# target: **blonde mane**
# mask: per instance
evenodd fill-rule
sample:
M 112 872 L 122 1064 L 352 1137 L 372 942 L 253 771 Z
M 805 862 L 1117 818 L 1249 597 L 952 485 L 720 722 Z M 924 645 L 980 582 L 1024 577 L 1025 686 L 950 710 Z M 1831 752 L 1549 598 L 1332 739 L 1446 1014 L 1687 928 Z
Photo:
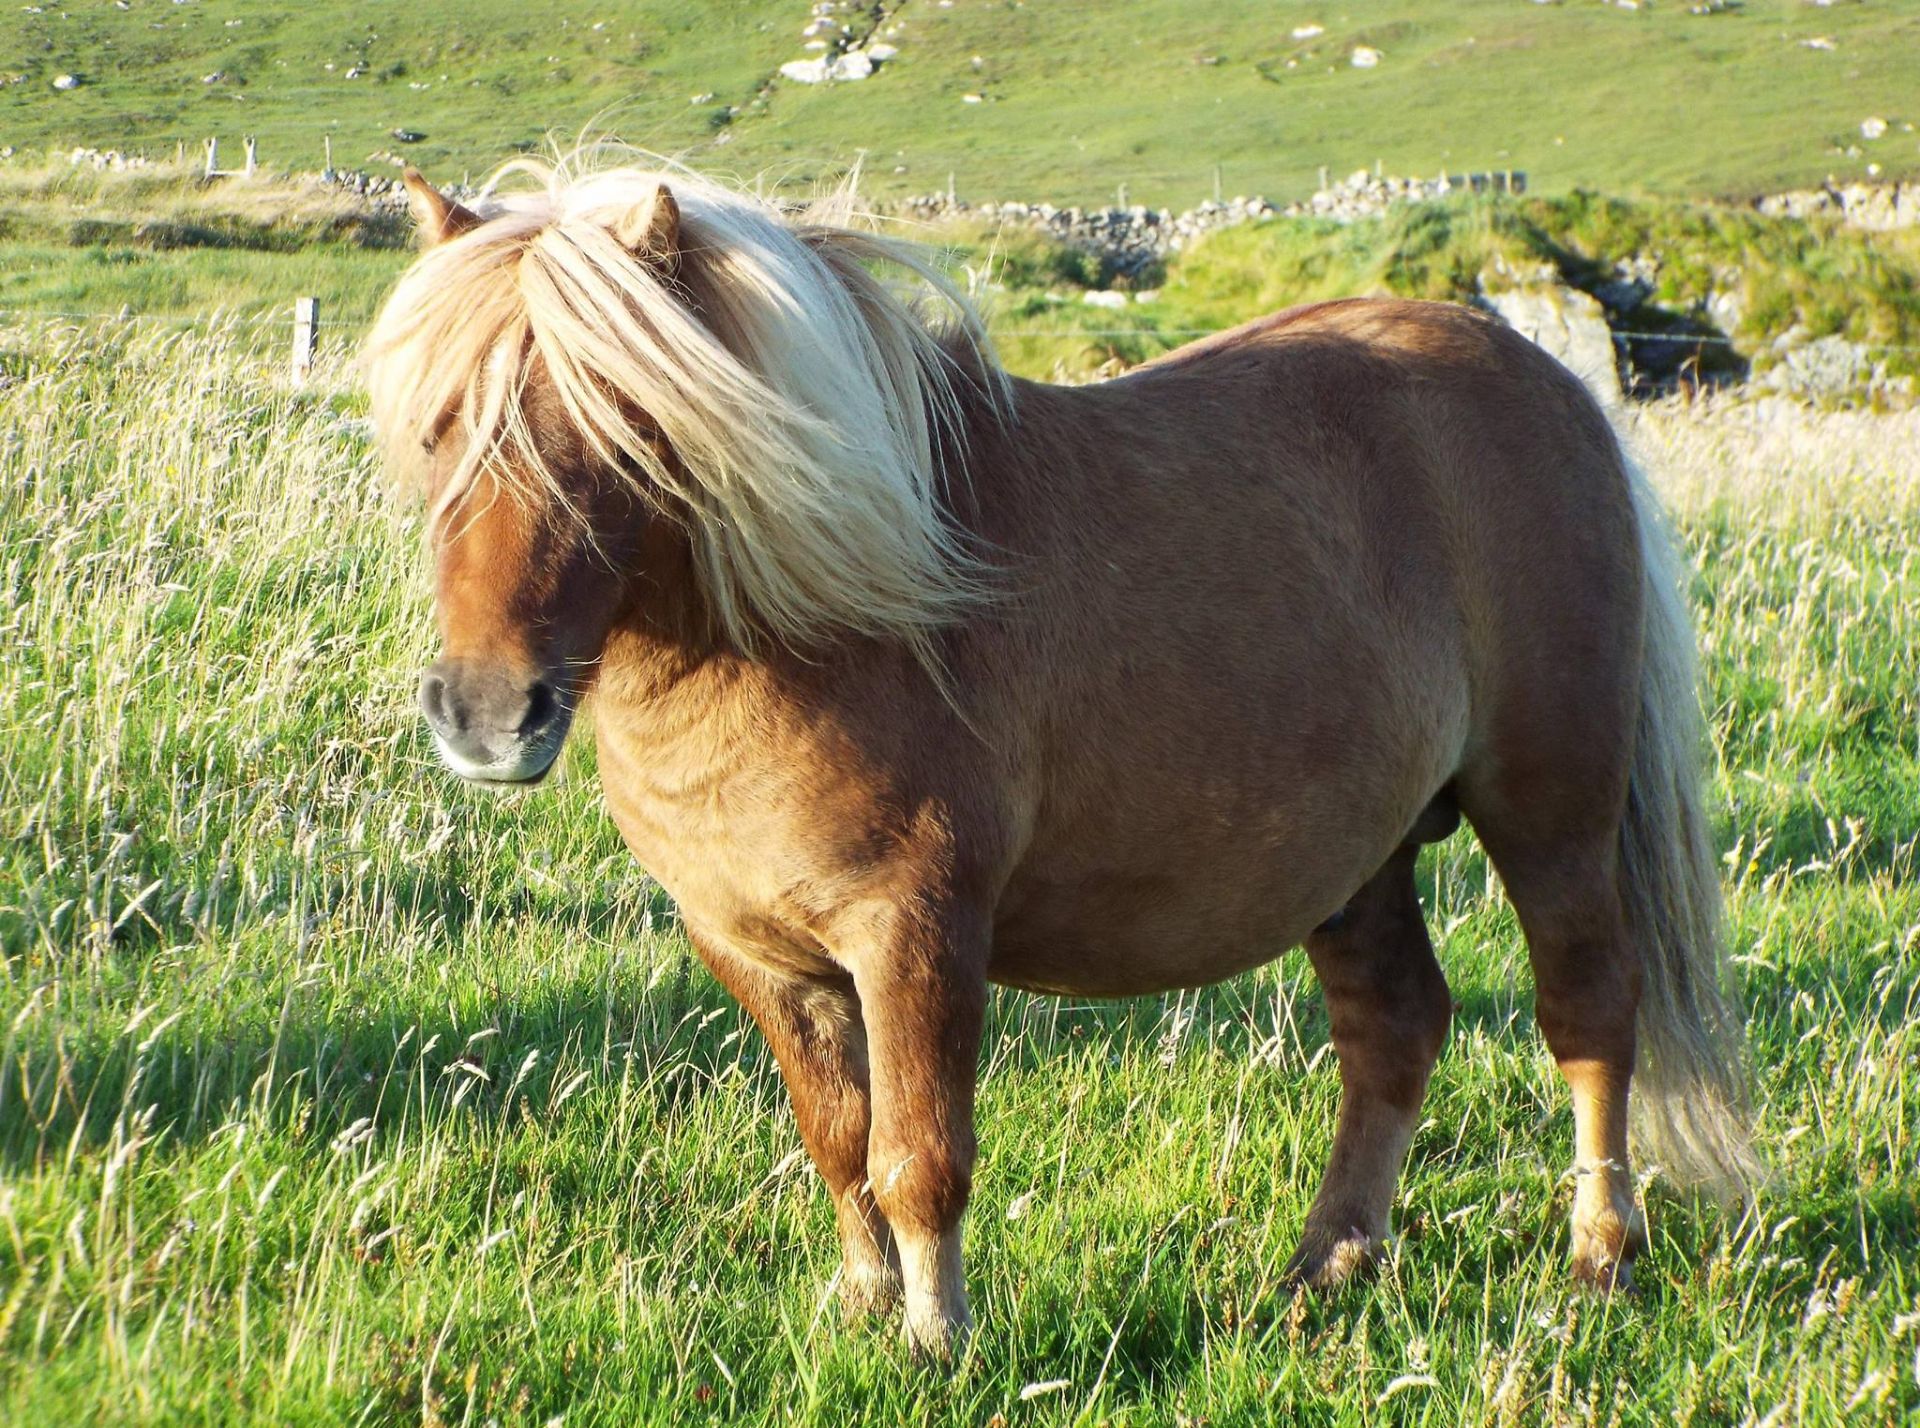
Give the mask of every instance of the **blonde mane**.
M 575 508 L 564 477 L 542 455 L 555 438 L 530 427 L 523 400 L 536 363 L 589 451 L 634 482 L 655 508 L 686 525 L 704 595 L 722 630 L 744 650 L 769 639 L 801 649 L 844 631 L 902 639 L 924 655 L 930 635 L 984 597 L 983 571 L 943 509 L 943 483 L 959 479 L 968 393 L 998 420 L 1010 417 L 1010 390 L 969 304 L 910 246 L 803 214 L 790 220 L 772 205 L 682 171 L 519 162 L 495 177 L 532 176 L 533 191 L 503 194 L 474 205 L 484 222 L 424 252 L 398 283 L 367 342 L 373 413 L 392 469 L 418 468 L 422 449 L 452 420 L 468 440 L 457 470 L 435 495 L 430 518 L 438 522 L 486 476 L 497 491 Z M 616 226 L 665 184 L 680 206 L 678 249 L 666 263 L 628 249 Z M 904 293 L 881 279 L 877 266 L 908 274 L 918 291 Z

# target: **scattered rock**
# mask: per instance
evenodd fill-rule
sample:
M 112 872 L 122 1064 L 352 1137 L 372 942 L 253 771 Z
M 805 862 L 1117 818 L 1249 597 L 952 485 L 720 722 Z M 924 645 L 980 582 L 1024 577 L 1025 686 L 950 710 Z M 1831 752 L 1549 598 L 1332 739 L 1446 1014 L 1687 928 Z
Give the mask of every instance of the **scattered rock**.
M 425 133 L 406 128 L 395 128 L 390 131 L 390 136 L 398 142 L 408 144 L 420 142 L 427 137 Z
M 1083 302 L 1088 305 L 1108 309 L 1120 309 L 1128 306 L 1129 298 L 1125 292 L 1113 290 L 1089 290 L 1083 294 Z
M 1350 64 L 1356 68 L 1374 68 L 1381 63 L 1382 53 L 1373 47 L 1361 45 L 1354 48 L 1350 56 Z
M 52 81 L 52 87 L 60 92 L 76 90 L 83 83 L 79 77 L 71 73 L 63 73 L 54 77 Z
M 1860 131 L 1863 138 L 1870 141 L 1879 139 L 1885 135 L 1889 127 L 1887 119 L 1875 116 L 1863 120 L 1860 125 Z
M 865 4 L 846 0 L 817 0 L 801 33 L 804 49 L 813 53 L 807 58 L 781 64 L 779 75 L 797 83 L 860 82 L 872 76 L 878 68 L 899 55 L 898 45 L 878 42 L 878 35 L 897 36 L 903 27 L 886 23 L 903 0 L 868 0 Z
M 863 51 L 853 50 L 841 54 L 834 60 L 828 76 L 835 81 L 861 81 L 871 76 L 875 68 L 873 60 Z
M 1325 26 L 1314 21 L 1293 27 L 1289 36 L 1296 41 L 1303 41 L 1315 38 L 1325 33 Z

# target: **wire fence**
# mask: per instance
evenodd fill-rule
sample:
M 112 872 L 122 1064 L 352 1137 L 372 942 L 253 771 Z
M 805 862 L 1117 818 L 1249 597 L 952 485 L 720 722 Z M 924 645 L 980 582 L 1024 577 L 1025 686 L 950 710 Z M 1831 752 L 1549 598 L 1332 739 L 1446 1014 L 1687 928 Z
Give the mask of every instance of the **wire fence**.
M 257 313 L 218 312 L 202 314 L 8 307 L 0 307 L 0 319 L 58 319 L 106 323 L 159 323 L 182 327 L 267 326 L 297 328 L 301 320 L 290 303 L 281 311 Z M 1233 330 L 1237 324 L 1213 327 L 1176 327 L 1154 326 L 1043 329 L 1039 328 L 1002 328 L 989 325 L 990 334 L 999 339 L 1034 340 L 1109 340 L 1155 338 L 1198 339 Z M 1733 338 L 1717 333 L 1665 332 L 1610 329 L 1609 334 L 1615 342 L 1660 342 L 1683 346 L 1707 346 L 1732 350 L 1742 345 Z M 1857 350 L 1872 353 L 1920 353 L 1920 344 L 1882 343 L 1852 343 Z

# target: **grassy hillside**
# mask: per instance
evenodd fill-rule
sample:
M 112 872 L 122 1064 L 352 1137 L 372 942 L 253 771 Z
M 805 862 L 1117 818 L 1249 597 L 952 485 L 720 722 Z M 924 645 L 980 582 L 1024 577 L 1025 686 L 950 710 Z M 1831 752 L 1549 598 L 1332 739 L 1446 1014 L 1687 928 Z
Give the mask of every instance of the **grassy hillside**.
M 874 192 L 927 191 L 954 179 L 964 193 L 1084 202 L 1108 197 L 1124 181 L 1133 200 L 1183 207 L 1212 192 L 1216 165 L 1225 190 L 1293 197 L 1311 187 L 1320 164 L 1342 172 L 1379 160 L 1398 173 L 1513 167 L 1529 171 L 1537 188 L 1746 194 L 1882 165 L 1890 174 L 1920 171 L 1912 74 L 1920 61 L 1920 11 L 1907 4 L 1755 0 L 1705 16 L 1674 0 L 1628 9 L 1581 0 L 1532 5 L 1516 0 L 951 0 L 907 0 L 895 10 L 901 55 L 868 82 L 815 88 L 772 79 L 781 61 L 800 57 L 806 0 L 648 0 L 615 6 L 591 0 L 315 6 L 256 0 L 127 0 L 126 8 L 83 0 L 47 0 L 1 15 L 0 103 L 0 144 L 195 147 L 208 135 L 259 135 L 268 164 L 315 168 L 325 133 L 343 164 L 394 148 L 396 126 L 426 134 L 408 153 L 441 177 L 486 170 L 513 147 L 601 123 L 628 139 L 747 175 L 808 176 L 864 158 Z M 1883 139 L 1862 141 L 1859 124 L 1871 115 L 1892 121 Z M 1384 56 L 1372 70 L 1349 63 L 1361 44 Z M 63 71 L 84 81 L 69 94 L 50 88 Z
M 1299 956 L 1201 993 L 1096 1006 L 1000 995 L 983 1053 L 980 1165 L 969 1238 L 979 1342 L 952 1381 L 916 1369 L 891 1331 L 842 1330 L 824 1288 L 835 1261 L 831 1209 L 804 1157 L 766 1046 L 693 959 L 660 892 L 631 864 L 598 803 L 589 738 L 575 737 L 557 782 L 506 800 L 460 786 L 433 763 L 410 693 L 431 636 L 418 536 L 382 498 L 354 397 L 322 384 L 297 394 L 228 342 L 141 328 L 132 333 L 9 331 L 0 340 L 0 543 L 8 654 L 0 669 L 0 1049 L 0 1423 L 269 1424 L 979 1424 L 1880 1425 L 1919 1415 L 1920 891 L 1913 860 L 1920 815 L 1920 568 L 1920 419 L 1651 408 L 1634 418 L 1696 561 L 1727 874 L 1774 1180 L 1752 1217 L 1733 1223 L 1649 1180 L 1653 1237 L 1636 1296 L 1597 1299 L 1565 1281 L 1568 1097 L 1533 1028 L 1524 950 L 1510 910 L 1464 833 L 1423 860 L 1422 892 L 1459 1007 L 1398 1208 L 1399 1246 L 1378 1281 L 1322 1301 L 1289 1302 L 1275 1282 L 1328 1148 L 1337 1084 L 1323 1005 Z

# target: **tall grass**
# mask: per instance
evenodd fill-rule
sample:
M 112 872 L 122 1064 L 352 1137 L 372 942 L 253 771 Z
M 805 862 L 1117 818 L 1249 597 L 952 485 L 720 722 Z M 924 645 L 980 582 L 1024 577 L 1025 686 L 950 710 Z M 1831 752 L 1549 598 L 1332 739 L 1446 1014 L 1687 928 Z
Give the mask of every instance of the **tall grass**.
M 0 331 L 0 1085 L 0 1421 L 566 1423 L 1886 1423 L 1920 1413 L 1920 899 L 1913 868 L 1920 799 L 1916 420 L 1753 407 L 1653 408 L 1632 432 L 1674 499 L 1699 576 L 1730 892 L 1775 1182 L 1741 1221 L 1672 1195 L 1648 1165 L 1654 1236 L 1639 1298 L 1584 1296 L 1563 1279 L 1570 1131 L 1565 1095 L 1531 1025 L 1524 951 L 1510 913 L 1465 834 L 1430 854 L 1422 887 L 1460 1008 L 1406 1179 L 1396 1249 L 1377 1282 L 1322 1302 L 1288 1301 L 1275 1283 L 1327 1149 L 1337 1086 L 1323 1009 L 1298 957 L 1202 993 L 1099 1006 L 999 997 L 983 1061 L 981 1170 L 969 1246 L 982 1328 L 974 1355 L 951 1380 L 916 1369 L 892 1332 L 840 1328 L 828 1298 L 832 1223 L 758 1036 L 693 962 L 660 893 L 630 862 L 597 805 L 589 739 L 576 739 L 558 785 L 505 801 L 457 786 L 434 768 L 410 705 L 430 623 L 416 530 L 377 483 L 358 403 L 342 385 L 293 391 L 233 333 L 168 334 L 144 325 Z

